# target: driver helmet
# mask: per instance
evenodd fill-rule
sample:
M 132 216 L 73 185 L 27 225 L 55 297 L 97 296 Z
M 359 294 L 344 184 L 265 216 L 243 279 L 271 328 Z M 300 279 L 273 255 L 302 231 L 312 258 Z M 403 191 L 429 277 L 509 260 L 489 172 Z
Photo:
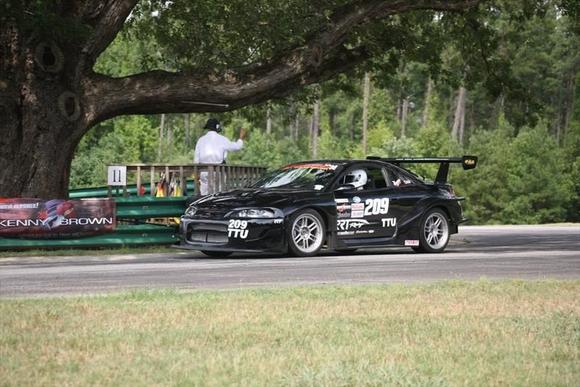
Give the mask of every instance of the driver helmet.
M 362 169 L 357 169 L 348 173 L 345 180 L 345 184 L 350 184 L 354 186 L 354 188 L 360 188 L 364 186 L 367 182 L 368 178 L 367 177 L 367 173 Z

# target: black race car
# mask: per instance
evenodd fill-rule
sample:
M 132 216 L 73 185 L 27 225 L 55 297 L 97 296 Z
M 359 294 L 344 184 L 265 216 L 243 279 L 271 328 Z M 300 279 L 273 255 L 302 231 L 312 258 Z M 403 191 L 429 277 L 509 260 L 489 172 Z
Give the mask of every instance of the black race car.
M 181 241 L 179 247 L 200 250 L 210 256 L 226 256 L 234 252 L 259 252 L 292 253 L 299 256 L 313 256 L 323 249 L 352 252 L 358 248 L 397 245 L 409 246 L 418 252 L 438 253 L 445 251 L 450 235 L 458 232 L 458 224 L 465 221 L 460 203 L 464 198 L 456 196 L 447 181 L 449 163 L 461 163 L 464 169 L 476 168 L 477 156 L 464 156 L 455 158 L 388 158 L 370 157 L 365 160 L 329 160 L 301 162 L 289 165 L 266 175 L 251 187 L 202 197 L 191 204 L 181 218 L 180 227 Z M 409 163 L 439 163 L 438 175 L 433 182 L 425 181 L 400 165 Z

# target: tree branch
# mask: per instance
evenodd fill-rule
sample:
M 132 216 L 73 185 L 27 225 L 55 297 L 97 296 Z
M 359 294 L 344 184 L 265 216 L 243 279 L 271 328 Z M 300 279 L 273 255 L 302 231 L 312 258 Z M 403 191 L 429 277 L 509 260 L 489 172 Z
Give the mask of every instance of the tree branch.
M 93 27 L 93 33 L 87 41 L 82 49 L 82 58 L 79 64 L 79 72 L 90 71 L 99 55 L 109 46 L 123 26 L 128 16 L 139 0 L 109 0 L 107 1 L 88 1 L 86 6 L 82 11 L 82 17 L 85 22 Z
M 295 88 L 316 82 L 348 69 L 368 58 L 370 54 L 364 47 L 350 50 L 343 46 L 349 34 L 355 28 L 385 17 L 414 10 L 458 11 L 474 7 L 481 0 L 401 0 L 389 1 L 367 0 L 353 2 L 337 10 L 332 16 L 328 26 L 311 37 L 306 45 L 294 49 L 262 65 L 251 66 L 237 71 L 231 70 L 219 75 L 196 75 L 154 71 L 121 78 L 113 78 L 95 75 L 85 80 L 85 104 L 88 124 L 93 124 L 117 115 L 171 112 L 201 112 L 229 110 L 288 94 Z
M 316 71 L 298 72 L 290 65 L 280 65 L 252 80 L 242 81 L 236 78 L 222 78 L 181 73 L 174 73 L 157 70 L 123 78 L 114 78 L 98 75 L 86 80 L 85 89 L 87 93 L 87 122 L 89 126 L 117 115 L 138 114 L 225 111 L 233 110 L 253 103 L 257 103 L 268 99 L 286 96 L 299 87 L 328 79 L 337 74 L 345 71 L 369 58 L 371 53 L 364 46 L 353 49 L 340 48 L 334 51 L 332 57 L 326 57 Z

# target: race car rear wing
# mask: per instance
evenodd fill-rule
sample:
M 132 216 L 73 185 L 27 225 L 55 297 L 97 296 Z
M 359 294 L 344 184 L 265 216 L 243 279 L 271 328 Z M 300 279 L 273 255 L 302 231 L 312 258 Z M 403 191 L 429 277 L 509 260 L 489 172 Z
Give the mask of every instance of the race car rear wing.
M 464 170 L 474 169 L 477 165 L 478 157 L 476 156 L 448 157 L 412 158 L 414 157 L 392 158 L 385 158 L 374 156 L 368 156 L 367 160 L 378 160 L 397 165 L 409 163 L 409 164 L 426 163 L 436 163 L 440 164 L 438 172 L 434 183 L 445 184 L 447 181 L 450 163 L 461 163 Z

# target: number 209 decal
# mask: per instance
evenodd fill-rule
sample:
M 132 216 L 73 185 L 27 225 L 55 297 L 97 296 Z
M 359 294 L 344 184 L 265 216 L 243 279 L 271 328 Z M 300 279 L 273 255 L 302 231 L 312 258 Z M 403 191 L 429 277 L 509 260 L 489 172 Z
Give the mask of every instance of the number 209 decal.
M 238 220 L 240 219 L 233 220 L 233 219 L 229 221 L 228 228 L 228 237 L 246 239 L 248 235 L 249 231 L 247 228 L 248 226 L 248 222 L 244 220 Z
M 365 207 L 364 214 L 365 216 L 370 215 L 387 214 L 389 207 L 389 198 L 379 198 L 375 199 L 367 199 L 365 202 Z

